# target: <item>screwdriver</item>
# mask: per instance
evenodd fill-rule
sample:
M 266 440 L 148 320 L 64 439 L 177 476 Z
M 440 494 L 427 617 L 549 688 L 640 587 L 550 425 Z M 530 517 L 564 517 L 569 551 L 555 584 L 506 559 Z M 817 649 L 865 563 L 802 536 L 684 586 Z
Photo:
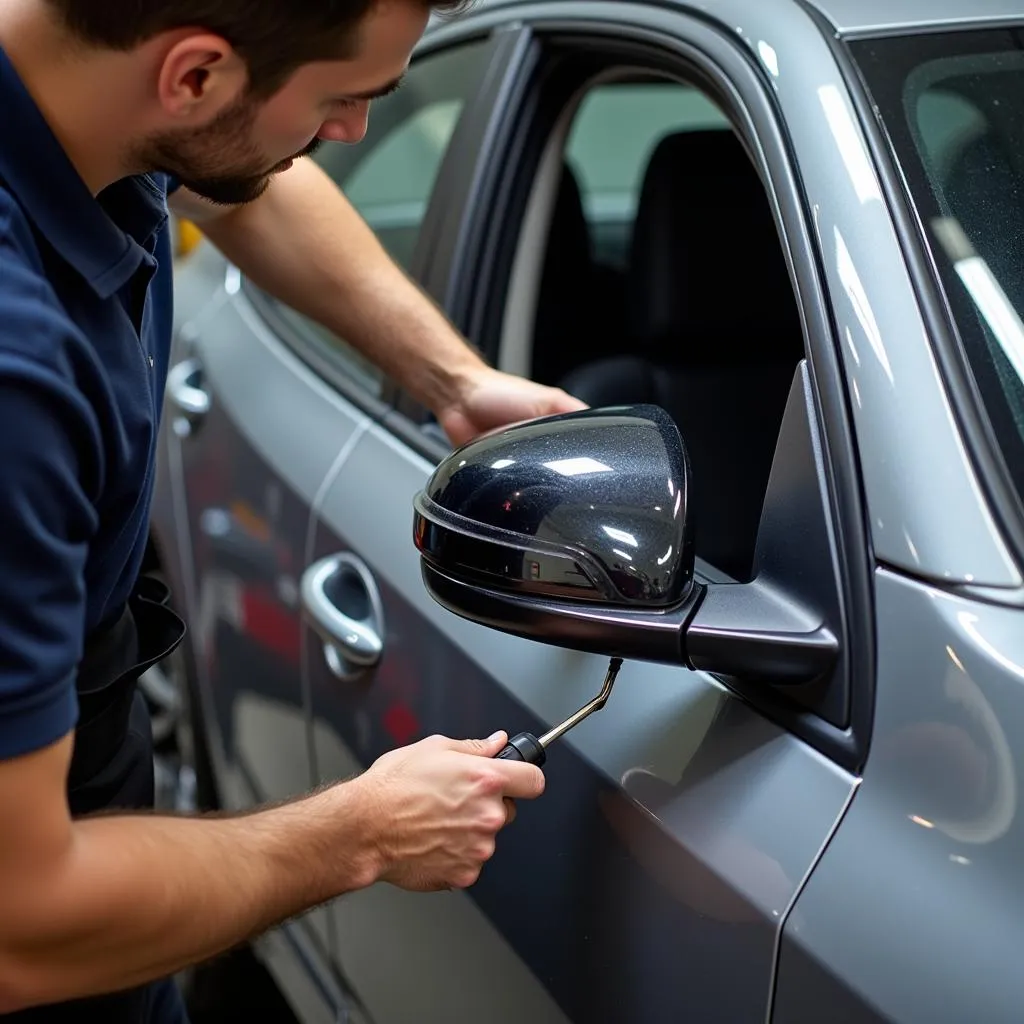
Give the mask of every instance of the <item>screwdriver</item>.
M 542 767 L 546 760 L 546 750 L 550 745 L 593 713 L 603 708 L 609 697 L 622 662 L 622 658 L 612 658 L 601 690 L 595 698 L 563 722 L 538 738 L 530 733 L 524 732 L 517 735 L 497 754 L 496 758 L 523 761 Z

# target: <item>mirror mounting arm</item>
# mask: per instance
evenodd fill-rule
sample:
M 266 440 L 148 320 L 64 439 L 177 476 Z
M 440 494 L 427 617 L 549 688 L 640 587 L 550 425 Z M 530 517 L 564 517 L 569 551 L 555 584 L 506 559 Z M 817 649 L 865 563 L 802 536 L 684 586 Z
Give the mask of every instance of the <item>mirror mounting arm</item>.
M 685 651 L 690 668 L 709 673 L 777 685 L 798 685 L 810 683 L 833 670 L 839 655 L 839 640 L 821 617 L 789 597 L 776 586 L 757 579 L 750 584 L 708 585 L 702 604 L 686 628 Z
M 606 656 L 679 664 L 695 670 L 774 685 L 798 685 L 811 682 L 833 669 L 840 647 L 834 633 L 816 617 L 784 595 L 774 586 L 756 581 L 748 585 L 694 584 L 685 602 L 660 612 L 597 603 L 567 602 L 517 594 L 460 580 L 425 561 L 420 564 L 427 591 L 445 608 L 465 619 L 528 639 Z

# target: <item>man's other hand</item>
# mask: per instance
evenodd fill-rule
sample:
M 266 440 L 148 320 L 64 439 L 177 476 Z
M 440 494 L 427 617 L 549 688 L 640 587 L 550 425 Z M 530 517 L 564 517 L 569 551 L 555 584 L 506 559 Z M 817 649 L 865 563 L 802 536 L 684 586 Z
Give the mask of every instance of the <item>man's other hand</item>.
M 586 405 L 560 389 L 544 386 L 520 377 L 500 372 L 489 367 L 483 367 L 466 377 L 460 389 L 460 398 L 448 407 L 436 410 L 438 421 L 454 445 L 459 446 L 492 429 L 536 418 L 582 410 Z

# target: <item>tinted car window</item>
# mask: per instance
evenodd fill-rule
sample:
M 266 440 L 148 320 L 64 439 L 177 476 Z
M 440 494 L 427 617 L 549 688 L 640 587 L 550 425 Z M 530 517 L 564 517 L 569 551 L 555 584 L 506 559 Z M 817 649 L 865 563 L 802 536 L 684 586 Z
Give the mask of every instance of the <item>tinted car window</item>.
M 481 41 L 421 58 L 412 65 L 399 90 L 372 104 L 366 137 L 356 145 L 324 143 L 313 158 L 341 188 L 398 264 L 408 269 L 414 253 L 425 211 L 437 181 L 439 170 L 462 111 L 484 69 L 486 43 Z M 276 307 L 289 325 L 332 353 L 348 375 L 375 394 L 381 392 L 381 372 L 335 335 L 285 306 Z
M 1020 30 L 1004 30 L 869 41 L 853 46 L 875 96 L 919 214 L 952 310 L 963 348 L 1010 472 L 1024 497 L 1024 175 L 1024 49 Z
M 613 83 L 592 88 L 579 107 L 567 142 L 566 161 L 575 174 L 598 260 L 620 267 L 625 262 L 629 233 L 635 214 L 644 172 L 654 147 L 667 133 L 710 128 L 728 129 L 728 122 L 721 110 L 697 89 L 671 82 L 639 84 Z

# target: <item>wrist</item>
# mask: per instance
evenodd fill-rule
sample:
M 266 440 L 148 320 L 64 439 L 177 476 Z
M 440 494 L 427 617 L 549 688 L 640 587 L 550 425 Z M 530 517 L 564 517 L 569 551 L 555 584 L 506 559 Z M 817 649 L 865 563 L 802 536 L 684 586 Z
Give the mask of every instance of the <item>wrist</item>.
M 418 375 L 417 388 L 409 388 L 420 401 L 440 418 L 446 411 L 463 407 L 482 376 L 489 372 L 488 365 L 468 343 L 460 346 L 461 350 L 449 349 L 445 354 L 431 357 Z
M 332 899 L 345 893 L 369 887 L 379 880 L 387 866 L 382 846 L 382 817 L 378 802 L 374 799 L 371 787 L 361 777 L 335 785 L 302 801 L 297 807 L 304 808 L 303 817 L 314 823 L 320 842 L 312 843 L 311 856 L 323 856 L 328 871 L 324 881 L 327 891 L 317 894 L 316 902 Z
M 353 827 L 347 831 L 347 841 L 352 843 L 355 875 L 360 889 L 376 883 L 390 866 L 386 850 L 386 835 L 391 822 L 371 778 L 364 773 L 336 787 L 345 804 L 345 811 Z

